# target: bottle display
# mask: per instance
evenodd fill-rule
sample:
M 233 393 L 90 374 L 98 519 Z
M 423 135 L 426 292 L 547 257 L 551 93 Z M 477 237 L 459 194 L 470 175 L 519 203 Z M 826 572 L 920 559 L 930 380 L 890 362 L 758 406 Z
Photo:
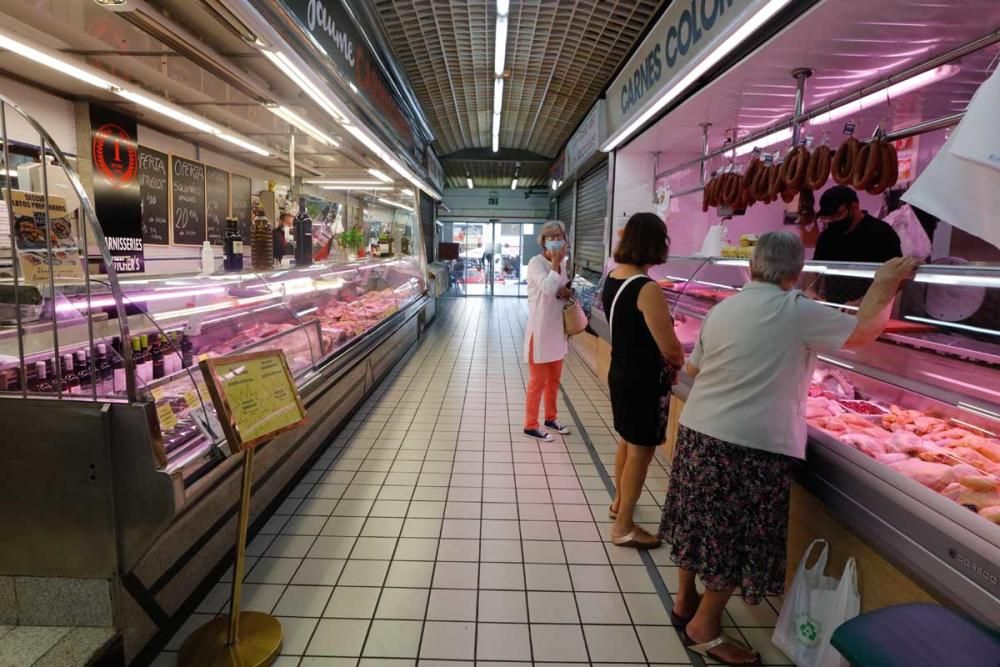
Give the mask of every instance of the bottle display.
M 159 379 L 165 377 L 165 361 L 163 348 L 161 344 L 161 340 L 159 335 L 154 337 L 150 352 L 150 360 L 152 371 L 152 379 Z
M 271 226 L 268 220 L 259 210 L 251 226 L 251 262 L 253 270 L 269 270 L 273 268 L 274 261 L 273 254 L 273 239 Z
M 55 391 L 53 384 L 49 381 L 45 361 L 39 361 L 35 363 L 35 378 L 28 383 L 28 390 L 32 392 L 43 393 L 51 393 Z
M 215 270 L 215 261 L 214 252 L 210 242 L 206 240 L 203 243 L 201 253 L 201 273 L 205 275 L 212 274 Z
M 226 272 L 239 272 L 243 270 L 243 239 L 239 229 L 239 222 L 237 218 L 231 217 L 226 219 L 226 232 L 224 238 L 224 260 L 223 267 Z
M 93 377 L 91 372 L 90 363 L 87 353 L 83 350 L 78 350 L 75 354 L 74 373 L 79 378 L 80 388 L 80 392 L 86 394 L 91 393 L 93 386 Z
M 146 359 L 142 344 L 142 337 L 133 337 L 131 340 L 133 361 L 136 371 L 136 378 L 141 382 L 149 381 L 146 375 L 147 370 L 151 370 L 146 365 Z
M 193 365 L 193 345 L 189 337 L 184 333 L 181 338 L 180 346 L 181 354 L 181 365 L 184 369 Z
M 296 266 L 306 266 L 312 264 L 312 252 L 313 248 L 312 233 L 313 222 L 307 215 L 301 214 L 294 221 L 293 226 L 294 252 Z M 299 205 L 303 206 L 304 202 Z
M 126 392 L 127 386 L 124 358 L 122 354 L 120 341 L 116 340 L 118 343 L 112 362 L 112 384 L 111 391 L 115 394 L 121 394 Z
M 393 239 L 389 231 L 385 230 L 380 234 L 378 242 L 378 252 L 379 256 L 384 257 L 393 256 Z
M 67 387 L 63 390 L 71 394 L 77 394 L 81 393 L 81 381 L 74 371 L 74 359 L 72 353 L 66 353 L 61 356 L 61 370 L 63 383 Z
M 107 347 L 105 343 L 98 343 L 96 347 L 95 365 L 96 379 L 98 387 L 98 395 L 105 395 L 113 393 L 113 382 L 112 378 L 113 370 L 108 358 Z

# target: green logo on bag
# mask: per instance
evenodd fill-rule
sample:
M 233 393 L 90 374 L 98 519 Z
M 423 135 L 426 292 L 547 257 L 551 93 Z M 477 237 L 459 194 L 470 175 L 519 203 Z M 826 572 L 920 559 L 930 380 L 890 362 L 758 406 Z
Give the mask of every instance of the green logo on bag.
M 797 616 L 795 620 L 796 636 L 797 640 L 802 644 L 810 647 L 815 645 L 818 641 L 821 631 L 821 626 L 819 622 L 804 613 Z

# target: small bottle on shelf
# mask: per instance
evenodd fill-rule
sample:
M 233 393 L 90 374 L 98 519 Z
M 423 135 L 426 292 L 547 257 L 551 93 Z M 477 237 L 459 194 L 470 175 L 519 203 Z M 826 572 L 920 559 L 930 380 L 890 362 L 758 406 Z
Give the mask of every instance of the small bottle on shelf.
M 135 374 L 137 381 L 145 383 L 147 379 L 146 373 L 147 369 L 144 350 L 143 352 L 142 337 L 134 337 L 131 339 L 132 349 L 132 358 L 135 370 Z
M 49 380 L 45 361 L 39 361 L 35 363 L 35 376 L 33 380 L 29 381 L 28 386 L 28 391 L 38 393 L 51 393 L 55 391 L 53 384 Z
M 193 345 L 187 334 L 182 334 L 180 345 L 182 360 L 181 364 L 183 368 L 187 368 L 193 365 Z
M 63 382 L 67 385 L 66 391 L 71 394 L 81 394 L 81 381 L 74 371 L 74 359 L 72 353 L 64 353 L 61 358 L 62 364 L 61 369 Z
M 105 343 L 98 343 L 96 347 L 95 366 L 97 385 L 99 395 L 105 395 L 113 393 L 113 382 L 112 378 L 113 370 L 112 366 L 108 359 L 107 348 Z
M 126 392 L 127 387 L 126 372 L 123 354 L 120 351 L 114 355 L 111 363 L 112 369 L 112 377 L 111 392 L 114 394 L 121 394 Z
M 243 270 L 243 239 L 239 229 L 238 219 L 234 217 L 226 218 L 226 232 L 224 238 L 224 270 L 228 272 L 239 272 Z
M 203 243 L 201 253 L 201 273 L 204 275 L 212 274 L 215 270 L 215 262 L 214 251 L 210 242 L 206 240 Z
M 90 367 L 90 361 L 87 354 L 84 350 L 80 350 L 75 353 L 74 373 L 79 377 L 81 393 L 86 394 L 92 393 L 93 385 L 93 378 Z
M 257 215 L 251 224 L 251 262 L 254 270 L 271 270 L 274 265 L 273 233 L 268 219 L 264 216 L 262 211 L 258 211 Z
M 165 377 L 165 366 L 164 355 L 159 336 L 154 336 L 150 354 L 153 379 L 159 379 Z

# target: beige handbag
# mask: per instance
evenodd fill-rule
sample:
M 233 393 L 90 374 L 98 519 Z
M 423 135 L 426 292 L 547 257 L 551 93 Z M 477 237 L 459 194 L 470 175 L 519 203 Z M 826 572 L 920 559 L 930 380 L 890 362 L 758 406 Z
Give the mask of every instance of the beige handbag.
M 588 325 L 588 319 L 580 303 L 575 299 L 571 298 L 563 307 L 563 315 L 564 331 L 567 336 L 571 336 L 576 335 L 584 331 Z

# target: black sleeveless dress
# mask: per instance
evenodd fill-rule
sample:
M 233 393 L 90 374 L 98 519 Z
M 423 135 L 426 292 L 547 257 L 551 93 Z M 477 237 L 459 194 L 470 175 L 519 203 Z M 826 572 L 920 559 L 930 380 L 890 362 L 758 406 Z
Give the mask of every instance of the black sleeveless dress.
M 672 374 L 647 326 L 643 315 L 636 305 L 642 286 L 653 279 L 643 276 L 627 284 L 617 301 L 613 321 L 611 321 L 611 305 L 625 281 L 607 276 L 602 293 L 602 302 L 611 327 L 612 339 L 611 365 L 608 378 L 615 429 L 622 438 L 631 444 L 654 447 L 663 443 L 666 433 L 668 401 L 672 380 Z

